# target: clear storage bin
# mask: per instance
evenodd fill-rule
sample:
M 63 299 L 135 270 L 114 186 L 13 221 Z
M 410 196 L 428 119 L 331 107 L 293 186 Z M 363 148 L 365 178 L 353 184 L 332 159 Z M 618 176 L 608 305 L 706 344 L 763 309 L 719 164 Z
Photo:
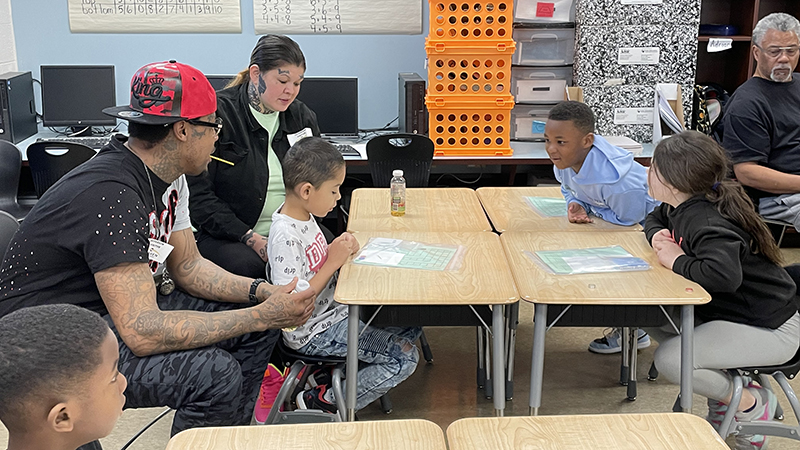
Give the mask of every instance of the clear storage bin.
M 511 112 L 511 121 L 510 138 L 514 140 L 544 141 L 544 126 L 552 106 L 522 105 L 517 103 Z
M 517 103 L 556 103 L 565 99 L 565 88 L 572 85 L 572 66 L 565 67 L 539 68 L 513 67 L 511 72 L 512 76 L 511 88 Z
M 522 23 L 556 23 L 575 22 L 575 0 L 515 0 L 514 5 L 514 21 Z
M 514 29 L 513 37 L 517 45 L 516 50 L 512 58 L 512 63 L 516 65 L 549 66 L 561 66 L 573 63 L 575 42 L 575 28 L 549 28 L 547 29 Z

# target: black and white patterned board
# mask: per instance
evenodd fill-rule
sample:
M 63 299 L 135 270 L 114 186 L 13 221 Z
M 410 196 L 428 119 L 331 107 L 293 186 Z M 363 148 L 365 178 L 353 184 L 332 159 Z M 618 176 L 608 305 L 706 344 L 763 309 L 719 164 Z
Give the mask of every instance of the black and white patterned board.
M 611 79 L 622 79 L 624 84 L 647 85 L 658 83 L 672 83 L 689 84 L 694 82 L 696 70 L 697 37 L 698 29 L 695 25 L 652 25 L 648 26 L 581 26 L 576 31 L 575 81 L 578 86 L 601 86 Z M 637 48 L 639 47 L 658 47 L 660 51 L 659 63 L 652 65 L 623 65 L 618 62 L 619 48 Z
M 700 12 L 701 0 L 662 0 L 662 4 L 650 5 L 634 5 L 622 4 L 622 0 L 576 0 L 576 23 L 580 25 L 602 26 L 619 25 L 679 24 L 692 25 L 698 25 L 700 21 Z
M 621 85 L 619 86 L 599 86 L 583 88 L 584 102 L 591 107 L 595 114 L 597 123 L 596 128 L 597 132 L 602 135 L 619 135 L 626 136 L 640 143 L 652 142 L 653 129 L 652 124 L 628 124 L 620 125 L 614 124 L 614 112 L 616 108 L 654 107 L 655 95 L 655 85 Z M 686 128 L 690 125 L 692 109 L 692 100 L 693 84 L 681 85 L 685 124 Z

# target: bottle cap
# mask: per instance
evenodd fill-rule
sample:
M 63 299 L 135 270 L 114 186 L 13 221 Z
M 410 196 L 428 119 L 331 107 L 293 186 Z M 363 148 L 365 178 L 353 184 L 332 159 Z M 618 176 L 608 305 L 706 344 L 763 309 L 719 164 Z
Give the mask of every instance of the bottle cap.
M 296 292 L 301 292 L 306 290 L 311 287 L 310 286 L 309 282 L 305 280 L 299 279 L 298 280 L 296 286 L 294 290 Z
M 392 173 L 393 176 L 396 177 L 402 177 L 404 173 L 403 174 L 403 170 L 395 169 Z

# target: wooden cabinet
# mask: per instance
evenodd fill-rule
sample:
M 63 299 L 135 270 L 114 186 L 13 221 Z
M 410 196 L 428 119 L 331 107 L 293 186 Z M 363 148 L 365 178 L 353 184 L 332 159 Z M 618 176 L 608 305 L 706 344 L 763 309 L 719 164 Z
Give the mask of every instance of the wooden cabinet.
M 700 34 L 697 61 L 697 72 L 696 79 L 697 83 L 714 82 L 719 84 L 731 93 L 751 76 L 755 69 L 755 62 L 752 57 L 751 44 L 752 31 L 758 21 L 765 16 L 774 12 L 784 12 L 800 18 L 800 1 L 794 0 L 702 0 L 700 24 L 723 24 L 736 26 L 739 31 L 735 36 L 712 36 Z M 733 44 L 730 50 L 710 54 L 707 49 L 709 39 L 714 37 L 733 38 Z

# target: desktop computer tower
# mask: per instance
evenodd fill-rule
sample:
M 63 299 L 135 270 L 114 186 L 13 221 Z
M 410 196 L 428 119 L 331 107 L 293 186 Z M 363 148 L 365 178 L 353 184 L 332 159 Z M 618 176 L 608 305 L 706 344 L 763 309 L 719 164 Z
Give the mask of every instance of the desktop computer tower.
M 17 143 L 37 133 L 36 111 L 35 111 L 31 72 L 9 72 L 0 75 L 0 139 Z
M 398 79 L 399 83 L 398 87 L 399 93 L 399 131 L 402 133 L 421 134 L 428 135 L 428 118 L 427 109 L 425 105 L 425 88 L 426 84 L 425 80 L 415 73 L 399 73 Z

